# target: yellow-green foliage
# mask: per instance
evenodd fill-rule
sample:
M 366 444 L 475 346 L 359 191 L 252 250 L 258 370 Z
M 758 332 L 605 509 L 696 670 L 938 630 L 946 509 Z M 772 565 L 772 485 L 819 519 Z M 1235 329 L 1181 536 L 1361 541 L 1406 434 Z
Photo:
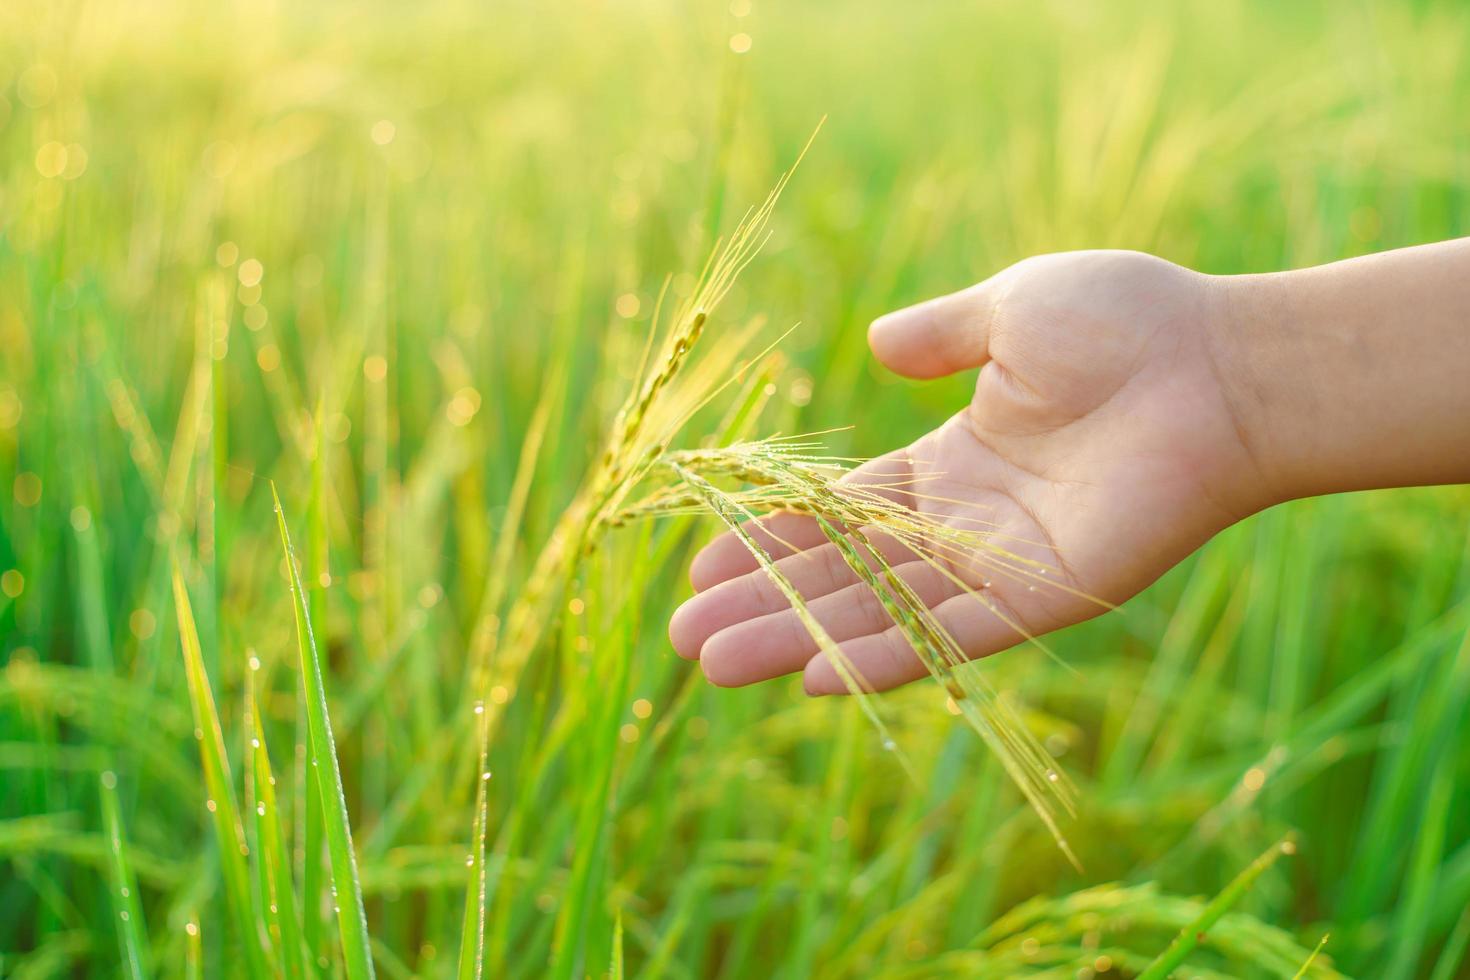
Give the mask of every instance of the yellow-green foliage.
M 0 14 L 0 974 L 746 977 L 1126 977 L 1184 962 L 1180 976 L 1261 977 L 1302 976 L 1456 977 L 1470 936 L 1470 711 L 1470 499 L 1462 488 L 1303 501 L 1236 526 L 1120 613 L 956 672 L 954 648 L 859 540 L 845 546 L 941 681 L 874 698 L 805 700 L 795 682 L 713 691 L 663 638 L 690 549 L 722 525 L 776 506 L 820 513 L 832 531 L 875 521 L 925 544 L 935 562 L 962 548 L 1008 563 L 1001 541 L 923 526 L 884 499 L 832 486 L 841 468 L 909 441 L 963 403 L 970 378 L 907 386 L 871 367 L 862 328 L 885 309 L 966 284 L 1030 253 L 1076 247 L 1135 247 L 1220 274 L 1296 265 L 1464 233 L 1470 154 L 1460 123 L 1470 86 L 1470 15 L 1451 4 L 721 2 L 314 4 L 19 0 Z M 826 121 L 778 206 L 764 196 Z M 275 481 L 296 539 L 285 559 L 269 481 Z M 1298 853 L 1271 864 L 1251 861 L 1290 832 Z

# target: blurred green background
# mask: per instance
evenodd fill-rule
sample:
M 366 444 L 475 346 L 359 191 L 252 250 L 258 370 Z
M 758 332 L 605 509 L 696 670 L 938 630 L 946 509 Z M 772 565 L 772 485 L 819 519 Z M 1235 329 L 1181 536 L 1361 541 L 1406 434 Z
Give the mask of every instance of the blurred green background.
M 237 975 L 255 926 L 229 914 L 201 779 L 168 578 L 182 563 L 236 775 L 246 763 L 243 693 L 250 658 L 302 875 L 296 641 L 267 482 L 276 481 L 298 538 L 319 527 L 329 575 L 313 583 L 332 710 L 380 975 L 449 975 L 460 945 L 474 782 L 463 762 L 465 657 L 489 575 L 520 582 L 588 464 L 628 384 L 660 284 L 687 291 L 716 238 L 765 194 L 825 114 L 827 122 L 779 207 L 769 245 L 721 310 L 720 324 L 794 324 L 760 432 L 850 428 L 826 437 L 839 453 L 876 454 L 912 439 L 964 403 L 970 378 L 913 386 L 881 373 L 866 356 L 864 325 L 886 309 L 973 282 L 1031 253 L 1081 247 L 1136 247 L 1214 274 L 1277 269 L 1465 234 L 1470 206 L 1470 12 L 1452 3 L 1104 3 L 664 2 L 187 3 L 183 0 L 12 0 L 0 9 L 0 975 L 116 976 L 124 954 L 98 774 L 114 773 L 147 954 L 161 974 Z M 975 738 L 927 684 L 883 698 L 921 778 L 910 782 L 851 702 L 804 700 L 797 681 L 715 691 L 668 649 L 662 622 L 685 590 L 681 562 L 708 524 L 621 531 L 589 565 L 570 612 L 551 627 L 491 746 L 486 976 L 605 975 L 615 963 L 635 977 L 1134 976 L 1256 854 L 1293 829 L 1298 851 L 1265 874 L 1179 975 L 1290 978 L 1329 931 L 1309 976 L 1463 977 L 1470 928 L 1470 492 L 1452 488 L 1304 500 L 1236 526 L 1125 609 L 1054 639 L 1074 675 L 1023 647 L 986 665 L 1083 790 L 1071 838 L 1087 870 L 1072 871 Z M 500 537 L 524 435 L 555 371 L 564 370 L 520 530 Z M 308 899 L 322 958 L 337 973 L 336 926 Z M 322 507 L 309 504 L 316 409 L 325 441 Z

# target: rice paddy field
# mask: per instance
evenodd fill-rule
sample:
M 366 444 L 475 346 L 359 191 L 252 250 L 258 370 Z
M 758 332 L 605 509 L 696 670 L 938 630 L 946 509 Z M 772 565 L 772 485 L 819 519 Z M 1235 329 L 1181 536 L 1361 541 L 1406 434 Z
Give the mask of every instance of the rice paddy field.
M 1468 233 L 1470 208 L 1470 12 L 1455 3 L 709 2 L 324 3 L 13 0 L 0 9 L 0 976 L 807 978 L 1469 977 L 1470 959 L 1470 491 L 1458 487 L 1301 500 L 1236 525 L 1123 609 L 1048 639 L 1055 660 L 1024 644 L 970 672 L 1076 788 L 1076 814 L 1059 820 L 1076 865 L 945 687 L 927 682 L 877 697 L 808 699 L 798 677 L 734 691 L 714 687 L 668 646 L 667 615 L 688 593 L 687 558 L 745 498 L 693 476 L 660 486 L 655 465 L 692 467 L 747 439 L 818 432 L 826 454 L 866 458 L 908 442 L 965 404 L 973 376 L 913 385 L 878 369 L 863 340 L 867 321 L 889 309 L 971 283 L 1031 253 L 1086 247 L 1138 248 L 1211 273 L 1276 270 Z M 760 205 L 812 140 L 774 208 Z

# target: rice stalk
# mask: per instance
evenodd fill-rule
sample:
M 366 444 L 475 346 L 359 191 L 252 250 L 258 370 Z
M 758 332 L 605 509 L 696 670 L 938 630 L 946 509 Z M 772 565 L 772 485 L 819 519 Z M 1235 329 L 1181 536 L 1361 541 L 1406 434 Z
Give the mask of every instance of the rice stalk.
M 273 482 L 271 488 L 283 552 L 288 570 L 303 684 L 307 692 L 306 704 L 310 738 L 309 753 L 311 771 L 318 784 L 331 869 L 333 900 L 341 937 L 345 972 L 349 980 L 371 980 L 375 973 L 343 785 L 328 713 L 323 674 L 311 625 L 310 612 L 280 501 Z
M 191 912 L 185 927 L 185 961 L 183 974 L 187 980 L 199 980 L 203 975 L 203 956 L 202 933 L 199 917 L 196 912 Z
M 610 980 L 625 980 L 624 948 L 623 935 L 624 930 L 621 912 L 615 916 L 613 939 L 613 945 L 608 974 Z
M 1197 917 L 1182 929 L 1167 949 L 1162 953 L 1138 976 L 1138 980 L 1165 980 L 1208 935 L 1209 931 L 1229 909 L 1233 907 L 1263 873 L 1275 864 L 1281 856 L 1295 853 L 1295 846 L 1291 838 L 1287 837 L 1273 845 L 1248 866 L 1202 909 Z
M 265 904 L 268 929 L 287 977 L 296 980 L 309 975 L 305 942 L 297 912 L 290 852 L 284 836 L 276 794 L 276 781 L 271 763 L 257 700 L 251 696 L 246 724 L 250 735 L 252 788 L 255 800 L 256 858 Z M 258 664 L 252 660 L 252 672 Z
M 1300 980 L 1307 976 L 1308 972 L 1321 953 L 1330 938 L 1330 934 L 1324 934 L 1314 949 L 1299 969 L 1293 976 L 1292 980 Z
M 457 976 L 461 980 L 479 980 L 483 976 L 484 954 L 484 922 L 487 908 L 488 886 L 486 863 L 486 841 L 488 821 L 488 791 L 491 774 L 488 768 L 488 739 L 482 733 L 489 721 L 483 702 L 476 702 L 475 712 L 481 745 L 471 841 L 471 850 L 466 862 L 469 869 L 470 884 L 467 890 Z
M 752 514 L 697 474 L 674 463 L 675 472 L 702 497 L 709 508 L 741 541 L 759 563 L 776 586 L 788 600 L 799 619 L 823 652 L 830 657 L 839 675 L 857 697 L 862 709 L 878 731 L 886 748 L 897 752 L 897 745 L 863 688 L 854 667 L 810 610 L 800 593 L 779 569 L 769 554 L 749 532 L 743 523 L 754 518 Z M 905 755 L 899 752 L 898 757 L 911 776 L 917 777 Z
M 180 639 L 186 670 L 188 690 L 195 721 L 194 735 L 198 743 L 207 794 L 206 806 L 214 826 L 226 896 L 234 921 L 240 929 L 247 971 L 252 976 L 267 977 L 273 972 L 268 968 L 259 927 L 260 920 L 252 906 L 246 857 L 249 853 L 238 808 L 221 726 L 205 669 L 192 609 L 180 569 L 175 563 L 172 578 Z
M 1046 750 L 981 674 L 965 667 L 969 658 L 862 530 L 868 529 L 890 535 L 1004 620 L 1004 614 L 952 571 L 956 563 L 977 561 L 1031 579 L 1046 581 L 1045 568 L 1002 547 L 988 528 L 964 528 L 936 520 L 884 495 L 884 491 L 912 493 L 912 481 L 861 486 L 836 482 L 852 461 L 821 454 L 819 444 L 804 437 L 757 440 L 723 448 L 668 452 L 661 463 L 678 477 L 677 483 L 656 488 L 614 516 L 619 521 L 712 509 L 727 525 L 779 509 L 811 515 L 857 577 L 867 585 L 902 632 L 914 652 L 998 759 L 1074 867 L 1080 863 L 1061 832 L 1060 820 L 1075 815 L 1075 790 Z M 807 609 L 805 601 L 776 570 L 767 553 L 737 523 L 736 533 L 787 598 L 820 649 L 827 653 L 847 687 L 860 697 L 864 692 L 861 680 Z M 739 491 L 719 491 L 706 477 L 730 480 L 744 485 Z
M 136 878 L 125 839 L 117 791 L 117 777 L 112 770 L 101 772 L 99 782 L 104 831 L 107 835 L 109 860 L 108 865 L 110 890 L 125 974 L 131 980 L 143 980 L 154 975 L 151 953 L 139 898 Z
M 741 360 L 755 328 L 734 329 L 723 344 L 702 348 L 698 360 L 690 357 L 716 308 L 768 238 L 766 225 L 796 166 L 778 181 L 761 206 L 747 213 L 727 242 L 716 247 L 692 292 L 664 327 L 660 327 L 664 293 L 660 297 L 633 388 L 613 419 L 602 453 L 554 528 L 503 621 L 496 613 L 500 598 L 506 590 L 505 561 L 498 561 L 482 599 L 471 640 L 470 679 L 465 692 L 483 716 L 477 735 L 478 774 L 484 771 L 490 743 L 505 709 L 515 697 L 522 674 L 551 617 L 549 612 L 575 573 L 578 564 L 619 521 L 616 516 L 628 497 L 659 463 L 677 432 L 719 393 L 745 375 L 759 358 Z M 488 884 L 484 867 L 484 824 L 479 803 L 483 785 L 477 786 L 459 967 L 460 977 L 480 976 L 485 962 L 483 936 Z M 507 516 L 513 532 L 518 527 L 554 401 L 548 392 L 538 409 L 523 447 Z M 516 539 L 501 528 L 502 548 Z M 509 559 L 509 551 L 498 551 L 496 559 Z

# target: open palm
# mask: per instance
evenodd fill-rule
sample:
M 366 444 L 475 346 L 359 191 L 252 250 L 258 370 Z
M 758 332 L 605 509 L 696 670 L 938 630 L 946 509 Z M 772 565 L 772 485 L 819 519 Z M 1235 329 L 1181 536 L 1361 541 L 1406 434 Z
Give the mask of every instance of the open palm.
M 895 487 L 909 506 L 957 528 L 984 530 L 1009 559 L 984 548 L 938 567 L 879 535 L 873 539 L 971 658 L 1086 619 L 1132 596 L 1222 528 L 1263 505 L 1263 482 L 1217 378 L 1217 347 L 1224 311 L 1211 279 L 1148 255 L 1126 252 L 1078 252 L 1031 258 L 976 286 L 884 317 L 874 324 L 869 338 L 877 358 L 901 375 L 929 378 L 980 367 L 973 400 L 937 430 L 857 470 L 851 479 Z M 737 686 L 804 669 L 809 694 L 843 693 L 845 685 L 775 586 L 733 534 L 716 539 L 697 556 L 690 574 L 698 594 L 677 611 L 669 628 L 676 651 L 700 662 L 714 684 Z M 784 513 L 766 519 L 754 530 L 869 687 L 882 691 L 925 675 L 924 668 L 869 588 L 857 579 L 811 519 Z

